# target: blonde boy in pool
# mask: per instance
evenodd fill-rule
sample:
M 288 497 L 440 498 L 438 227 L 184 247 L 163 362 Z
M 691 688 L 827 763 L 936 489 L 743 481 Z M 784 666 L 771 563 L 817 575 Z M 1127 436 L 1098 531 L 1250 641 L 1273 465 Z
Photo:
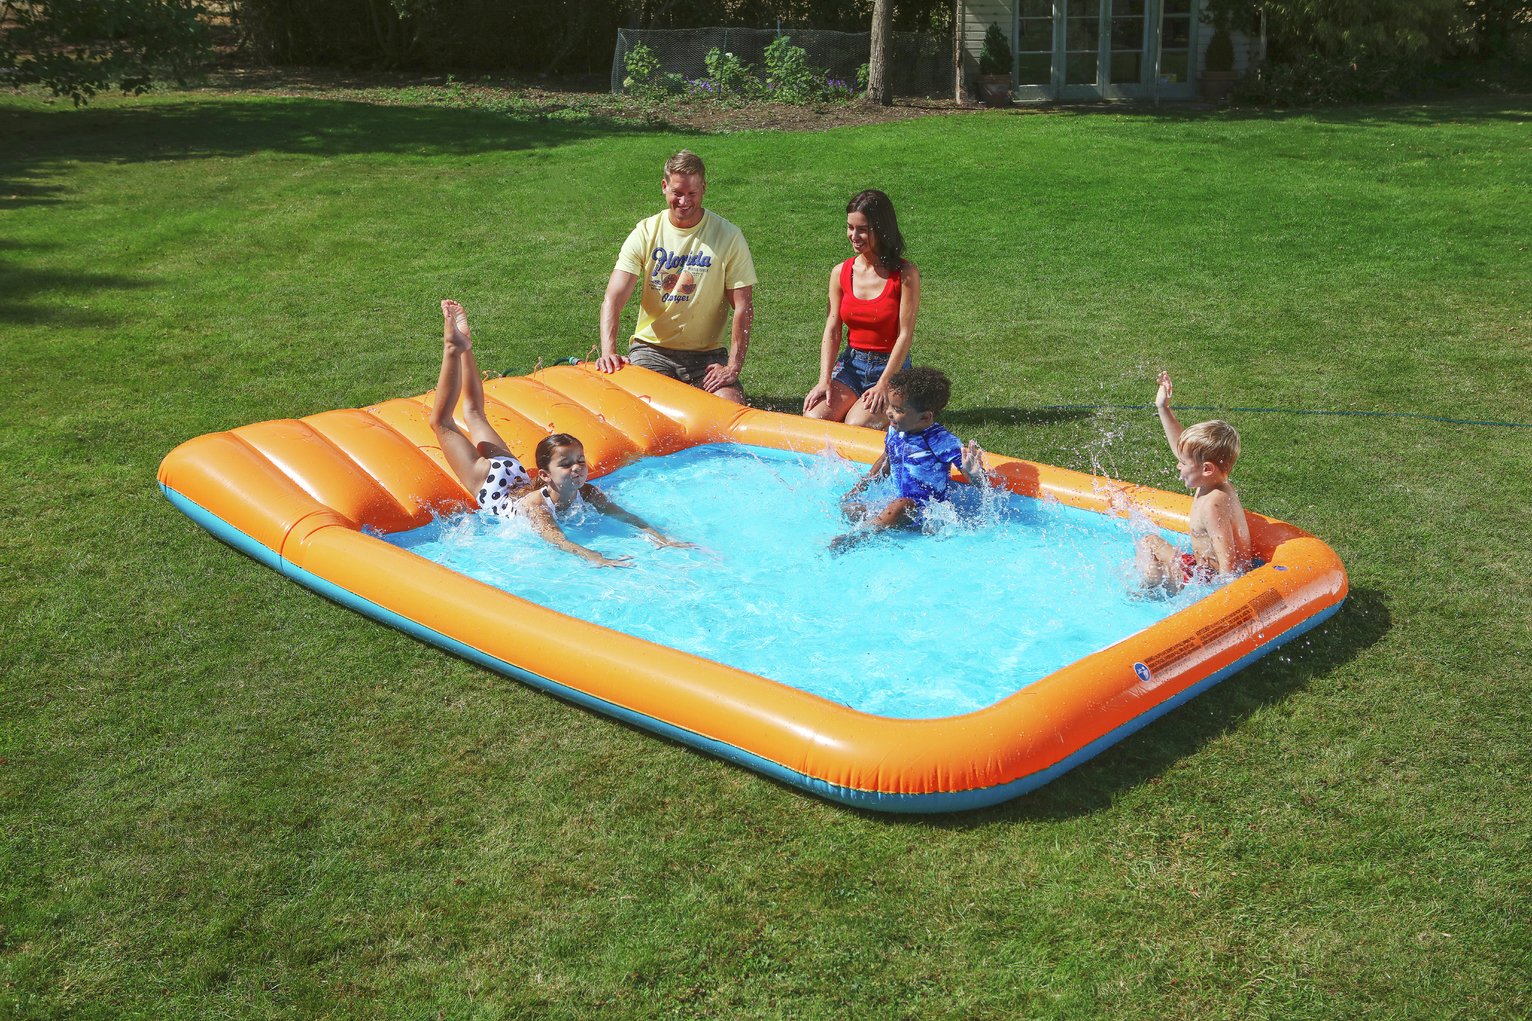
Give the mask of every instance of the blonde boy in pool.
M 466 313 L 456 300 L 441 301 L 444 318 L 443 361 L 429 421 L 442 451 L 459 480 L 476 497 L 481 509 L 499 517 L 524 519 L 538 535 L 555 546 L 602 567 L 631 567 L 631 557 L 608 558 L 567 538 L 556 519 L 583 505 L 631 525 L 657 546 L 692 548 L 690 544 L 669 538 L 637 516 L 624 510 L 586 480 L 588 470 L 583 445 L 572 435 L 557 432 L 539 441 L 534 454 L 537 475 L 534 481 L 486 417 L 482 381 L 474 355 Z M 453 418 L 461 390 L 462 414 L 471 435 L 463 435 Z
M 1186 583 L 1236 576 L 1251 568 L 1253 559 L 1249 529 L 1240 498 L 1229 477 L 1240 452 L 1240 438 L 1232 426 L 1220 420 L 1208 421 L 1183 429 L 1171 408 L 1172 382 L 1167 372 L 1159 373 L 1156 407 L 1167 441 L 1176 456 L 1180 480 L 1194 492 L 1189 522 L 1190 554 L 1178 549 L 1158 535 L 1143 535 L 1136 542 L 1136 566 L 1143 591 L 1174 596 Z

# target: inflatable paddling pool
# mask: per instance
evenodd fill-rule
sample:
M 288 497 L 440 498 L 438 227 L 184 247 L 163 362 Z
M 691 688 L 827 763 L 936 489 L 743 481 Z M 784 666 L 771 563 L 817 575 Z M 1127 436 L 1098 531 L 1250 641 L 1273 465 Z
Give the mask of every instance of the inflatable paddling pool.
M 558 613 L 452 571 L 378 538 L 428 525 L 436 515 L 474 506 L 445 463 L 428 423 L 429 394 L 366 408 L 255 424 L 190 440 L 169 453 L 159 471 L 159 485 L 175 506 L 217 537 L 314 591 L 439 646 L 563 697 L 848 805 L 898 812 L 945 812 L 994 805 L 1044 784 L 1335 613 L 1348 592 L 1345 571 L 1330 547 L 1289 524 L 1249 513 L 1253 545 L 1266 564 L 1152 625 L 971 713 L 927 719 L 899 719 L 866 713 L 773 680 Z M 605 376 L 582 364 L 485 383 L 490 419 L 514 451 L 525 453 L 552 430 L 581 436 L 595 478 L 637 458 L 712 442 L 808 452 L 833 451 L 853 461 L 872 462 L 882 450 L 881 433 L 738 406 L 636 367 Z M 989 453 L 992 480 L 1017 494 L 1107 514 L 1107 479 Z M 1189 496 L 1125 485 L 1134 502 L 1162 527 L 1185 532 Z

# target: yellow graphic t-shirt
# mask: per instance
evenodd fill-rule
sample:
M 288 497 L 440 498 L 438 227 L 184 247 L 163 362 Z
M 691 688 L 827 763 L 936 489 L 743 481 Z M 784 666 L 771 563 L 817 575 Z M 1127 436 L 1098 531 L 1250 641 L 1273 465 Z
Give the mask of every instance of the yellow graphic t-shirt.
M 729 305 L 725 291 L 757 283 L 749 248 L 738 227 L 705 209 L 700 223 L 684 230 L 671 224 L 667 210 L 639 222 L 624 243 L 615 268 L 637 275 L 641 295 L 640 308 L 634 340 L 675 350 L 702 351 L 725 347 L 724 330 Z

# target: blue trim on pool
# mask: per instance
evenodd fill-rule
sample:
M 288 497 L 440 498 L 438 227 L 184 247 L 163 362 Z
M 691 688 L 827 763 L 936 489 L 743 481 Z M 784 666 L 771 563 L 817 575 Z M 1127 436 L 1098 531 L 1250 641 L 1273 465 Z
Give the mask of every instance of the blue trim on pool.
M 1345 600 L 1325 608 L 1215 673 L 1154 706 L 1045 769 L 1002 785 L 961 791 L 908 794 L 852 789 L 804 774 L 734 746 L 623 707 L 513 665 L 424 626 L 288 562 L 278 554 L 161 482 L 159 487 L 176 508 L 214 536 L 292 580 L 333 601 L 432 644 L 566 700 L 699 749 L 833 801 L 857 807 L 904 813 L 942 813 L 987 808 L 1034 790 L 1093 757 L 1280 646 L 1319 625 L 1339 610 Z

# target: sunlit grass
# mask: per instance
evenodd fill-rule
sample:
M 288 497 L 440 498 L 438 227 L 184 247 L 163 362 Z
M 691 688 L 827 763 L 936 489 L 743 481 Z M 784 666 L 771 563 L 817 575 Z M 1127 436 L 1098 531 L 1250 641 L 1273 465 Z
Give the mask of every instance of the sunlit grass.
M 747 232 L 762 281 L 746 383 L 758 402 L 791 407 L 813 380 L 828 268 L 844 256 L 844 201 L 867 185 L 893 194 L 925 285 L 916 355 L 956 380 L 948 425 L 991 449 L 1170 487 L 1175 477 L 1151 412 L 1104 406 L 1149 403 L 1155 369 L 1171 368 L 1184 404 L 1532 422 L 1528 385 L 1532 146 L 1524 103 L 1373 107 L 1288 117 L 1127 113 L 941 117 L 819 134 L 670 135 L 598 118 L 552 119 L 470 104 L 174 96 L 69 109 L 24 98 L 0 99 L 0 320 L 4 330 L 0 648 L 0 1012 L 8 1016 L 647 1017 L 1504 1018 L 1528 1013 L 1527 843 L 1529 588 L 1523 568 L 1532 430 L 1385 418 L 1226 411 L 1245 437 L 1237 478 L 1247 505 L 1318 533 L 1347 561 L 1354 596 L 1331 622 L 1039 792 L 990 813 L 925 821 L 851 812 L 523 688 L 317 598 L 209 538 L 174 511 L 153 486 L 157 461 L 180 441 L 209 431 L 422 392 L 434 382 L 440 296 L 465 301 L 487 366 L 514 371 L 592 348 L 599 297 L 624 233 L 657 205 L 660 162 L 683 144 L 709 160 L 709 204 Z

